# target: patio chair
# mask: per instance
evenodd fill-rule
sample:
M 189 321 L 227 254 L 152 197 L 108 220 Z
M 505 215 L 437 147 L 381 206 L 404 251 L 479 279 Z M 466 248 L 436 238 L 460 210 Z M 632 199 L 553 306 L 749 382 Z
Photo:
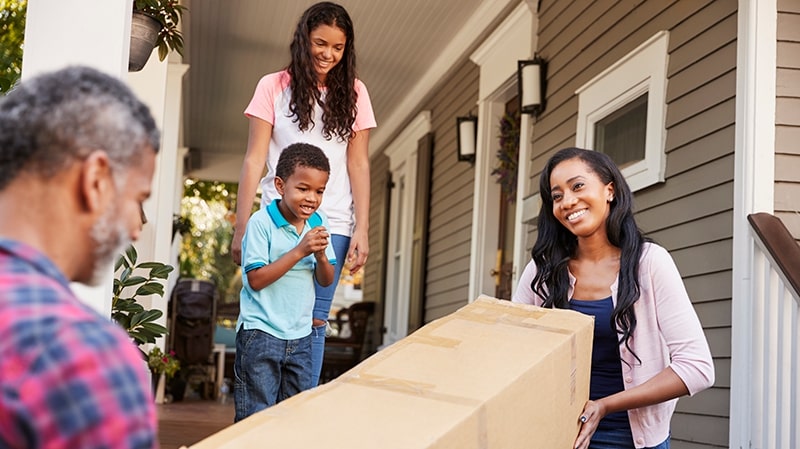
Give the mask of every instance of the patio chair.
M 375 311 L 375 302 L 358 302 L 338 311 L 335 319 L 330 325 L 338 331 L 338 336 L 331 336 L 326 338 L 321 379 L 321 383 L 328 382 L 356 365 L 368 355 L 365 349 L 366 338 L 371 321 Z

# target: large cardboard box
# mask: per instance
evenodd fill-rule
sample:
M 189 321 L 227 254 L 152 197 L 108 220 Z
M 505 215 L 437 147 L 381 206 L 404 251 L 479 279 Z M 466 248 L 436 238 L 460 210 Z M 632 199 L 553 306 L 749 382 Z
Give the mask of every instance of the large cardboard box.
M 334 381 L 303 393 L 248 418 L 194 445 L 193 449 L 226 448 L 287 448 L 406 449 L 429 448 L 467 449 L 572 448 L 579 426 L 578 419 L 588 396 L 594 318 L 571 311 L 544 309 L 481 297 L 451 315 L 435 321 L 369 358 Z

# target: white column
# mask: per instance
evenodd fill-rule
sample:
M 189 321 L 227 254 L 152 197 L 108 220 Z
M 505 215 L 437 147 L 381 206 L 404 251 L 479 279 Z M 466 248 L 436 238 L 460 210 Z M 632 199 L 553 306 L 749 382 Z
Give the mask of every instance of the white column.
M 775 97 L 776 93 L 777 15 L 777 0 L 738 0 L 737 76 L 734 187 L 733 221 L 732 314 L 729 448 L 753 448 L 753 438 L 761 433 L 763 420 L 756 411 L 759 402 L 752 387 L 754 371 L 758 369 L 753 358 L 754 342 L 757 337 L 753 324 L 755 289 L 753 278 L 757 273 L 747 215 L 756 212 L 774 212 Z
M 187 65 L 162 61 L 154 53 L 143 70 L 129 74 L 128 83 L 134 91 L 150 108 L 161 132 L 161 147 L 157 157 L 156 168 L 153 180 L 151 196 L 144 206 L 148 222 L 143 229 L 140 239 L 135 243 L 140 261 L 155 261 L 174 266 L 177 271 L 177 261 L 173 260 L 172 243 L 172 224 L 173 214 L 177 207 L 174 192 L 181 179 L 176 177 L 177 167 L 182 161 L 178 157 L 181 110 L 182 79 L 188 68 Z M 165 314 L 158 322 L 166 326 L 166 314 L 171 282 L 166 281 L 164 297 L 152 296 L 145 298 L 137 298 L 145 308 L 162 310 Z M 163 340 L 157 343 L 163 348 Z M 178 274 L 173 272 L 172 278 Z
M 132 6 L 132 0 L 29 0 L 27 9 L 22 74 L 23 80 L 37 74 L 62 68 L 71 65 L 86 65 L 123 79 L 127 74 Z M 113 279 L 112 267 L 108 267 L 108 273 L 99 286 L 90 288 L 81 284 L 71 285 L 76 295 L 100 313 L 110 317 Z
M 87 65 L 121 78 L 127 74 L 132 8 L 132 0 L 29 0 L 27 8 L 24 56 L 22 70 L 22 78 L 71 65 Z

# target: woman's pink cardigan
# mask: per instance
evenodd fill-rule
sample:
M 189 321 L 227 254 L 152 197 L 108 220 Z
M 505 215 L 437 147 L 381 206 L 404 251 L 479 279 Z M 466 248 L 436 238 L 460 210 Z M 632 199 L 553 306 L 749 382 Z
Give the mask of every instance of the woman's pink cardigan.
M 645 243 L 639 266 L 639 279 L 641 294 L 634 307 L 637 325 L 629 343 L 632 350 L 640 360 L 636 359 L 624 346 L 620 345 L 621 362 L 625 390 L 640 385 L 670 366 L 684 383 L 691 395 L 710 387 L 714 382 L 714 367 L 710 351 L 703 330 L 686 291 L 681 277 L 671 257 L 665 249 L 653 243 Z M 655 446 L 668 438 L 670 430 L 670 420 L 678 399 L 674 399 L 666 402 L 627 411 L 636 448 Z M 531 261 L 525 268 L 512 301 L 541 306 L 543 300 L 533 293 L 531 283 L 536 273 L 536 265 Z M 612 301 L 616 306 L 618 279 L 611 287 Z M 570 299 L 574 290 L 575 279 L 570 272 Z

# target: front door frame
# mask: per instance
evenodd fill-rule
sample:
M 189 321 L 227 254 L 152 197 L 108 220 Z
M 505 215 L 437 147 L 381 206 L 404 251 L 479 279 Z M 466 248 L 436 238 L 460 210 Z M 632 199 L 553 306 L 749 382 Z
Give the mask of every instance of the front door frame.
M 482 294 L 493 295 L 495 291 L 495 282 L 491 272 L 495 265 L 498 243 L 499 205 L 496 199 L 500 197 L 500 186 L 495 182 L 491 173 L 495 165 L 498 136 L 498 122 L 505 112 L 505 103 L 517 94 L 516 73 L 518 60 L 529 59 L 533 54 L 537 37 L 538 22 L 534 5 L 522 1 L 518 6 L 469 58 L 480 67 L 480 79 L 478 109 L 478 132 L 476 154 L 471 243 L 470 278 L 468 297 L 470 302 Z M 523 224 L 520 220 L 525 215 L 522 210 L 523 204 L 520 196 L 525 190 L 517 188 L 517 219 L 515 226 L 514 261 L 520 261 L 524 245 Z M 529 121 L 524 115 L 521 121 L 519 179 L 524 183 L 523 179 L 527 174 L 527 154 L 529 135 Z M 512 276 L 512 293 L 520 271 L 517 265 Z

